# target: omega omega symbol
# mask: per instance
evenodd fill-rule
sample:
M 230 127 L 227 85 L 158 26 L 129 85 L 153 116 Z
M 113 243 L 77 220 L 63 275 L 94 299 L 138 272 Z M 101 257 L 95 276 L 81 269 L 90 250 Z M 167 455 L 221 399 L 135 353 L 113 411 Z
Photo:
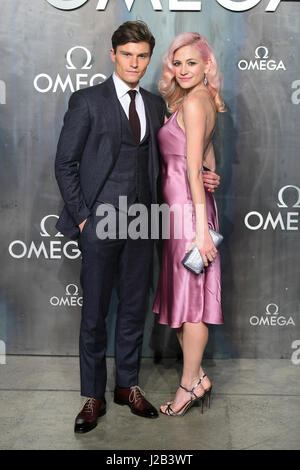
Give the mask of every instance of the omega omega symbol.
M 263 46 L 259 46 L 255 51 L 255 58 L 258 59 L 268 59 L 269 55 L 269 52 L 267 47 Z M 258 52 L 261 50 L 263 50 L 265 52 L 264 55 L 262 55 Z
M 41 230 L 40 235 L 43 237 L 49 237 L 51 236 L 47 231 L 45 227 L 46 220 L 53 217 L 57 219 L 60 218 L 56 215 L 51 214 L 46 216 L 41 220 L 40 224 L 40 228 Z M 63 237 L 63 235 L 59 232 L 58 231 L 55 235 L 55 237 Z
M 77 296 L 78 294 L 78 288 L 76 284 L 70 284 L 66 286 L 66 295 L 73 295 Z M 74 288 L 74 293 L 70 292 L 70 287 Z M 72 288 L 71 290 L 73 290 Z
M 278 305 L 274 303 L 271 303 L 266 306 L 266 314 L 269 315 L 278 315 L 279 309 Z M 269 310 L 271 305 L 273 310 L 273 307 L 275 307 L 273 312 Z
M 86 62 L 84 66 L 82 66 L 82 69 L 91 69 L 92 67 L 92 65 L 90 65 L 92 61 L 92 57 L 91 53 L 88 49 L 83 46 L 75 46 L 69 50 L 66 55 L 67 63 L 66 68 L 68 69 L 75 70 L 78 68 L 73 64 L 72 59 L 72 54 L 74 50 L 81 49 L 86 53 Z
M 297 202 L 291 207 L 298 208 L 300 207 L 300 188 L 296 186 L 292 185 L 288 185 L 282 188 L 281 188 L 278 194 L 278 201 L 277 206 L 281 208 L 285 208 L 288 207 L 286 203 L 284 203 L 283 198 L 283 194 L 285 190 L 289 188 L 292 188 L 297 191 L 298 198 Z

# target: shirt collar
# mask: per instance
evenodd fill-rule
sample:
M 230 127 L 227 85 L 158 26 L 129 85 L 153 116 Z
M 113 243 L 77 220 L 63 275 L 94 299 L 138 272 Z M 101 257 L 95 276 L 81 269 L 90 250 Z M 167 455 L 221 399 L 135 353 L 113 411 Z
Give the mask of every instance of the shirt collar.
M 131 90 L 136 90 L 138 94 L 139 93 L 140 87 L 138 83 L 135 88 L 131 88 L 122 80 L 121 80 L 114 72 L 112 77 L 114 82 L 114 84 L 116 89 L 117 97 L 120 98 L 124 96 Z

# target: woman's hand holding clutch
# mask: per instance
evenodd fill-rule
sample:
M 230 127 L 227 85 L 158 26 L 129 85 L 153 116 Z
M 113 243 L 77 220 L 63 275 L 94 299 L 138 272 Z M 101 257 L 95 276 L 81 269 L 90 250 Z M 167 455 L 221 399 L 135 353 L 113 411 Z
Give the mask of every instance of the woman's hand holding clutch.
M 205 266 L 207 267 L 209 263 L 213 261 L 217 255 L 218 251 L 214 244 L 212 237 L 209 230 L 205 230 L 201 236 L 197 235 L 192 242 L 188 245 L 186 249 L 186 253 L 192 250 L 196 245 L 198 249 L 203 260 Z
M 218 252 L 217 248 L 223 240 L 223 236 L 219 233 L 210 228 L 209 229 L 209 233 L 212 239 L 214 245 L 214 249 L 211 248 L 211 244 L 209 239 L 206 235 L 202 241 L 196 237 L 191 244 L 187 247 L 187 251 L 184 257 L 181 262 L 185 268 L 197 275 L 201 273 L 216 256 Z

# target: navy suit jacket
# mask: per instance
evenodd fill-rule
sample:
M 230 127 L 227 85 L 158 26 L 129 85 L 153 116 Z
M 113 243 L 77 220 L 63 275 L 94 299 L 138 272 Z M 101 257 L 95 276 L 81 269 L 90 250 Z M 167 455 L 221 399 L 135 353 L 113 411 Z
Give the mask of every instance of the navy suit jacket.
M 112 77 L 109 77 L 104 83 L 76 91 L 70 97 L 68 110 L 64 117 L 64 123 L 58 143 L 55 164 L 55 175 L 65 204 L 56 226 L 62 234 L 72 239 L 77 239 L 80 232 L 78 225 L 90 215 L 92 206 L 105 183 L 112 169 L 118 155 L 121 143 L 121 124 L 120 105 L 116 93 Z M 157 140 L 157 133 L 164 123 L 164 117 L 166 113 L 165 104 L 161 97 L 140 88 L 144 103 L 150 129 L 150 138 L 149 173 L 153 204 L 157 202 L 157 182 L 160 164 Z

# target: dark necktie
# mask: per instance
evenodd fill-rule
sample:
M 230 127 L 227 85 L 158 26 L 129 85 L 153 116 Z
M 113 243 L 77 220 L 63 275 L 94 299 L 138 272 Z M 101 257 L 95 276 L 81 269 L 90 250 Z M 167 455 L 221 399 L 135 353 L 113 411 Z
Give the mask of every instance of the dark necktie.
M 140 141 L 141 129 L 140 122 L 138 114 L 136 110 L 135 102 L 135 98 L 137 91 L 135 90 L 129 90 L 128 93 L 131 99 L 130 105 L 129 108 L 129 119 L 132 130 L 138 144 Z

